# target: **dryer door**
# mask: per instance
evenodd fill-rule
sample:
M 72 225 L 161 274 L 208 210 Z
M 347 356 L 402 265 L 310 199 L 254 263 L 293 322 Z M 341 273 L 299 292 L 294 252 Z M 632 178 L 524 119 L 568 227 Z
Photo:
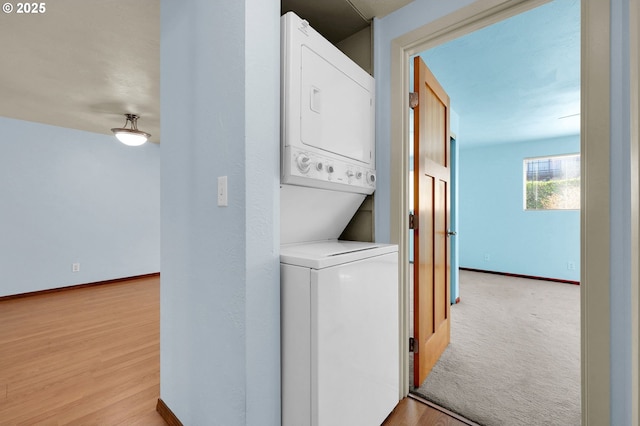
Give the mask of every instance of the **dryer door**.
M 306 46 L 302 46 L 301 111 L 301 142 L 305 145 L 357 161 L 367 165 L 371 165 L 373 154 L 373 118 L 374 114 L 373 95 L 369 88 L 363 86 L 326 59 Z

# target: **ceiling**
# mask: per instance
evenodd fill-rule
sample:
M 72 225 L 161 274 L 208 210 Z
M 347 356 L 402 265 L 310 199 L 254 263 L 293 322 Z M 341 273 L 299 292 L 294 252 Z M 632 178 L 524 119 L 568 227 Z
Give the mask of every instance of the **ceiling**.
M 159 0 L 103 0 L 99 1 L 57 0 L 47 3 L 45 14 L 0 14 L 0 51 L 4 54 L 0 71 L 0 116 L 13 118 L 99 133 L 111 134 L 110 128 L 125 125 L 124 113 L 138 113 L 140 117 L 138 124 L 141 129 L 152 134 L 152 141 L 158 142 L 160 133 L 159 80 Z
M 125 123 L 124 113 L 139 114 L 138 128 L 151 134 L 151 142 L 160 142 L 160 2 L 156 0 L 108 0 L 94 1 L 72 0 L 57 0 L 46 4 L 46 12 L 41 14 L 0 13 L 0 51 L 4 54 L 0 72 L 0 116 L 110 135 L 112 127 L 122 127 Z M 310 21 L 315 28 L 335 43 L 367 26 L 373 16 L 382 16 L 413 0 L 283 0 L 282 9 L 293 10 Z
M 160 74 L 159 69 L 160 9 L 158 0 L 103 0 L 96 2 L 77 0 L 58 0 L 46 4 L 46 13 L 33 15 L 0 14 L 0 50 L 5 55 L 0 70 L 0 116 L 111 135 L 110 128 L 124 125 L 124 113 L 139 113 L 139 128 L 152 134 L 152 142 L 160 142 Z M 462 143 L 490 143 L 555 136 L 577 131 L 579 106 L 579 0 L 562 0 L 544 6 L 425 52 L 422 56 L 451 96 L 453 109 L 460 117 L 459 138 Z M 382 17 L 412 0 L 282 0 L 282 12 L 293 10 L 331 41 L 336 43 L 366 27 L 374 16 Z
M 524 141 L 580 134 L 580 0 L 557 0 L 429 50 L 420 55 L 450 96 L 452 109 L 459 115 L 458 141 L 464 146 Z

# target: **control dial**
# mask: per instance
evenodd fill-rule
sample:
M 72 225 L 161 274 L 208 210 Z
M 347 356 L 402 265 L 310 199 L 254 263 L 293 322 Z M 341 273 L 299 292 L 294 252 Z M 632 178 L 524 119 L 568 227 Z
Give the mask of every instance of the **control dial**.
M 310 162 L 310 158 L 305 154 L 299 154 L 296 159 L 296 163 L 298 168 L 300 172 L 304 173 L 308 173 L 309 172 L 311 163 Z
M 367 175 L 367 182 L 370 184 L 374 184 L 376 180 L 376 177 L 374 173 L 368 172 Z

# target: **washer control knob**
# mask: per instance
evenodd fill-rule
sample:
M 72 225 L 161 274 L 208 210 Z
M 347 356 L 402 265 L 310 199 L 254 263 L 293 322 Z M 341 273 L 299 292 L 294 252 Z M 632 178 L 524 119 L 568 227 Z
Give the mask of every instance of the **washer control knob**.
M 355 175 L 353 171 L 349 170 L 347 170 L 346 174 L 348 178 L 352 178 Z
M 322 171 L 324 166 L 322 162 L 317 162 L 315 167 L 316 167 L 317 172 L 318 171 Z
M 357 172 L 356 173 L 356 179 L 361 179 L 363 175 L 364 174 L 360 171 L 359 171 Z
M 374 173 L 368 172 L 367 175 L 367 182 L 370 184 L 374 184 L 376 180 L 376 177 Z
M 305 154 L 301 154 L 297 156 L 296 161 L 297 166 L 300 172 L 305 173 L 309 172 L 310 166 L 310 158 Z
M 334 172 L 334 167 L 331 165 L 330 165 L 326 167 L 328 173 L 330 174 Z

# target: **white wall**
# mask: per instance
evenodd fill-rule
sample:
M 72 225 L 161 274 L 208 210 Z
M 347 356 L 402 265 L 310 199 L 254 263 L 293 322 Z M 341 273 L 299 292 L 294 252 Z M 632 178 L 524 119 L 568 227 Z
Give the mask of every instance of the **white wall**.
M 174 1 L 161 0 L 161 38 L 162 186 L 161 207 L 162 229 L 161 326 L 161 398 L 185 425 L 280 425 L 279 194 L 279 2 L 272 0 L 213 1 L 209 0 Z M 216 186 L 218 176 L 228 176 L 228 207 L 217 207 Z
M 160 233 L 159 194 L 160 190 L 159 147 L 156 143 L 133 148 L 124 146 L 112 136 L 98 134 L 0 117 L 0 296 L 16 294 L 160 272 Z M 80 272 L 72 273 L 72 263 L 80 263 Z

